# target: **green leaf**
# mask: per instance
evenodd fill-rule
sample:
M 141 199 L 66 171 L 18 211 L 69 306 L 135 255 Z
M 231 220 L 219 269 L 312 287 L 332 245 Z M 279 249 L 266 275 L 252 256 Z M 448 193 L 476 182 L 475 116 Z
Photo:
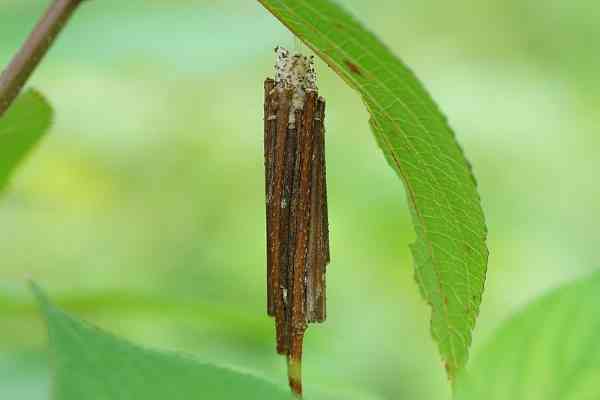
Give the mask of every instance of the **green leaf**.
M 476 184 L 469 165 L 446 120 L 430 96 L 412 72 L 372 34 L 364 28 L 349 14 L 330 0 L 258 0 L 276 17 L 311 48 L 346 82 L 360 94 L 371 116 L 370 123 L 378 143 L 389 163 L 403 181 L 409 202 L 417 236 L 416 242 L 412 247 L 417 281 L 424 297 L 432 308 L 431 331 L 436 340 L 450 379 L 465 365 L 484 286 L 488 253 L 485 243 L 487 232 Z
M 469 367 L 469 374 L 457 381 L 456 400 L 507 400 L 545 400 L 549 399 L 572 400 L 600 399 L 600 315 L 600 273 L 589 278 L 565 285 L 531 304 L 501 326 L 490 341 L 479 350 Z
M 148 400 L 231 399 L 260 399 L 275 400 L 292 398 L 287 390 L 260 378 L 224 368 L 203 364 L 191 358 L 175 354 L 156 351 L 142 348 L 115 337 L 83 322 L 77 320 L 52 305 L 40 289 L 33 284 L 33 289 L 47 321 L 49 334 L 51 357 L 54 370 L 53 400 L 120 400 L 142 399 Z
M 30 90 L 19 96 L 15 102 L 6 113 L 0 119 L 0 191 L 5 187 L 11 175 L 19 164 L 36 144 L 47 130 L 51 124 L 52 116 L 52 110 L 49 104 L 40 93 L 34 90 Z

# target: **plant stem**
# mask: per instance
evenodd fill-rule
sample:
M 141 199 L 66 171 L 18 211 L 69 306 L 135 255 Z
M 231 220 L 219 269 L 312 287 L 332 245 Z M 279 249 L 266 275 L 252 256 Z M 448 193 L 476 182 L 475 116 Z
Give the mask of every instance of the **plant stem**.
M 30 76 L 51 46 L 58 35 L 73 13 L 83 0 L 54 0 L 6 69 L 0 74 L 0 118 L 18 95 Z
M 290 388 L 293 394 L 298 398 L 302 398 L 302 392 L 303 394 L 302 385 L 302 380 L 301 371 L 302 363 L 301 359 L 298 359 L 291 355 L 287 356 L 288 368 L 288 380 Z

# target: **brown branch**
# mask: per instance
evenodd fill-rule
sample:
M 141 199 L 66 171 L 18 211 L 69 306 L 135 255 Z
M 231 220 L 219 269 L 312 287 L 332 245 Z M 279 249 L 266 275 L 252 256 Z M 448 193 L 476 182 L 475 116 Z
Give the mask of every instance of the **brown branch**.
M 75 10 L 84 0 L 53 0 L 53 2 L 6 69 L 0 74 L 0 118 L 10 106 L 21 90 L 29 78 Z

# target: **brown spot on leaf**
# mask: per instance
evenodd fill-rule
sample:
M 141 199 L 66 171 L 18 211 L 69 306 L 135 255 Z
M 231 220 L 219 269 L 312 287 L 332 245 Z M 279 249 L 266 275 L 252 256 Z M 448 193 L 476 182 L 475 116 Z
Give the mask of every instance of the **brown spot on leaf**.
M 446 297 L 444 297 L 444 304 L 447 305 L 448 305 L 448 298 Z
M 344 60 L 344 62 L 351 72 L 357 75 L 362 76 L 363 76 L 363 74 L 360 68 L 355 64 L 348 60 Z

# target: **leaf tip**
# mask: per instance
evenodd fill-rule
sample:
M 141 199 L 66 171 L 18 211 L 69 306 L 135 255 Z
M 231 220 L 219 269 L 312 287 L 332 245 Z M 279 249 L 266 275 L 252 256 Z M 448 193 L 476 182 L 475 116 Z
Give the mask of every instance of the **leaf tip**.
M 48 110 L 48 117 L 46 123 L 46 130 L 50 128 L 54 121 L 54 110 L 50 102 L 47 98 L 42 92 L 35 88 L 29 88 L 25 94 L 25 95 L 29 95 L 36 100 L 45 108 Z
M 26 277 L 27 283 L 35 298 L 38 304 L 41 308 L 44 313 L 46 314 L 48 310 L 51 306 L 51 303 L 47 295 L 41 287 L 30 277 Z

